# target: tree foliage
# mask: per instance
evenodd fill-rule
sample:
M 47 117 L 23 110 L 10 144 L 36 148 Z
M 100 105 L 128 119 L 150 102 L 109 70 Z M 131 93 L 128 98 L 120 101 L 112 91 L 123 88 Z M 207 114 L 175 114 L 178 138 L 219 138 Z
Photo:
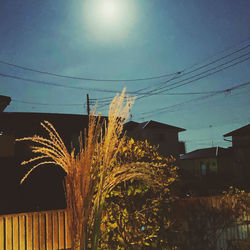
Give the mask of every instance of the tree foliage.
M 135 141 L 131 138 L 127 143 L 118 159 L 129 162 L 134 162 L 141 161 L 150 163 L 152 170 L 158 172 L 158 177 L 161 178 L 164 185 L 157 189 L 150 187 L 147 183 L 135 180 L 122 183 L 113 190 L 106 198 L 106 203 L 103 216 L 103 220 L 101 244 L 101 249 L 165 249 L 169 246 L 166 235 L 169 230 L 171 225 L 169 215 L 171 196 L 171 184 L 177 179 L 177 168 L 174 164 L 175 160 L 173 157 L 168 158 L 160 156 L 156 146 L 152 146 L 146 141 Z
M 224 191 L 222 196 L 191 198 L 183 199 L 176 202 L 175 209 L 176 209 L 175 218 L 180 221 L 184 221 L 186 225 L 180 224 L 181 226 L 177 230 L 178 233 L 175 238 L 178 249 L 190 250 L 188 249 L 198 250 L 202 249 L 209 250 L 217 249 L 217 244 L 219 239 L 226 229 L 235 225 L 243 219 L 248 210 L 248 195 L 243 191 L 236 188 L 230 187 L 228 191 Z

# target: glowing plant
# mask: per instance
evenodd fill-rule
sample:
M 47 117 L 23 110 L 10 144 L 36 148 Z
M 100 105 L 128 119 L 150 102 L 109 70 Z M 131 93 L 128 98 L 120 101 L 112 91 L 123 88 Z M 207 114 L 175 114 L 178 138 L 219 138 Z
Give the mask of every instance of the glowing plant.
M 69 152 L 53 125 L 46 121 L 41 124 L 49 135 L 48 139 L 36 135 L 32 137 L 18 139 L 18 141 L 30 141 L 37 145 L 32 147 L 32 152 L 38 154 L 38 156 L 22 163 L 23 164 L 35 164 L 24 177 L 21 182 L 23 182 L 35 168 L 43 165 L 52 164 L 61 166 L 67 174 L 65 178 L 69 229 L 71 233 L 72 243 L 72 249 L 87 249 L 88 245 L 88 240 L 91 239 L 91 249 L 97 249 L 101 231 L 100 228 L 102 217 L 104 204 L 106 196 L 120 183 L 133 179 L 143 180 L 153 186 L 163 186 L 164 182 L 161 177 L 161 173 L 156 169 L 152 168 L 150 162 L 144 162 L 136 159 L 128 161 L 126 157 L 122 157 L 125 148 L 128 142 L 123 134 L 123 125 L 128 117 L 130 109 L 134 99 L 125 96 L 125 89 L 121 94 L 116 96 L 110 105 L 108 119 L 107 123 L 101 121 L 101 115 L 95 117 L 95 110 L 90 115 L 88 129 L 83 138 L 80 134 L 79 141 L 80 149 L 78 154 L 74 149 Z

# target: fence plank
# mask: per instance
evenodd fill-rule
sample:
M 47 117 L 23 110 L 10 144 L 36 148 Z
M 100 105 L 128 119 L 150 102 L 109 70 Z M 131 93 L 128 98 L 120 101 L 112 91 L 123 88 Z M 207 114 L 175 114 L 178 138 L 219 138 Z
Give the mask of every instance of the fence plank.
M 45 219 L 45 215 L 43 214 L 39 214 L 39 226 L 40 242 L 40 250 L 45 250 L 46 240 L 46 233 L 45 222 L 46 224 Z
M 59 249 L 59 232 L 58 234 L 59 230 L 58 228 L 59 226 L 58 219 L 58 215 L 57 211 L 54 211 L 52 215 L 53 216 L 52 220 L 53 226 L 53 248 L 55 249 Z
M 66 233 L 65 237 L 66 243 L 66 248 L 70 248 L 72 246 L 71 235 L 70 230 L 69 232 L 68 217 L 69 215 L 66 211 L 65 213 L 65 230 L 66 228 L 65 233 L 66 231 L 65 235 Z
M 13 218 L 13 250 L 19 250 L 19 220 L 17 215 L 14 215 Z
M 38 213 L 34 213 L 33 216 L 33 243 L 34 249 L 39 249 L 39 242 L 40 240 L 39 237 L 40 239 L 39 234 L 39 218 Z
M 26 219 L 26 232 L 27 246 L 27 250 L 32 250 L 33 248 L 33 218 L 32 214 L 27 214 Z
M 58 216 L 59 220 L 59 249 L 61 249 L 66 248 L 65 243 L 65 212 L 63 211 L 59 211 L 58 214 L 59 218 Z
M 65 249 L 71 247 L 71 235 L 69 230 L 66 210 L 52 210 L 54 211 L 26 213 L 11 215 L 0 215 L 0 250 L 17 250 L 28 250 L 32 249 L 37 250 L 43 249 L 50 250 Z M 227 240 L 234 239 L 245 239 L 250 230 L 250 224 L 246 223 L 250 219 L 249 212 L 244 217 L 245 222 L 240 223 L 240 221 L 232 227 L 226 229 L 220 236 L 217 243 L 218 249 L 225 249 L 227 246 Z M 214 207 L 220 207 L 220 197 L 207 197 L 205 198 L 184 200 L 180 201 L 179 210 L 185 214 L 185 202 L 190 202 L 195 205 L 196 202 L 205 203 L 209 204 Z M 227 201 L 231 203 L 231 200 Z
M 47 212 L 46 215 L 46 249 L 49 250 L 53 250 L 52 240 L 53 236 L 52 231 L 52 216 L 51 212 Z
M 7 216 L 5 221 L 6 235 L 6 249 L 8 250 L 8 249 L 12 250 L 12 223 L 11 216 Z
M 25 215 L 20 215 L 19 218 L 19 234 L 20 246 L 20 250 L 24 250 L 25 248 L 26 243 L 25 240 L 26 242 L 25 236 L 26 232 L 24 231 L 26 230 L 25 225 L 26 224 Z
M 4 249 L 4 234 L 5 236 L 4 229 L 4 222 L 5 218 L 4 217 L 0 217 L 0 249 Z

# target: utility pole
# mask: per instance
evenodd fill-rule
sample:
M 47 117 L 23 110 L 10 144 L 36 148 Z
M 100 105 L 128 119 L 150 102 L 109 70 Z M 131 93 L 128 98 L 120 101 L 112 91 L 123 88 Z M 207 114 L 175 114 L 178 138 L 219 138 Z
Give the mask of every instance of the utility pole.
M 90 112 L 90 108 L 89 99 L 89 95 L 87 93 L 87 113 L 89 117 Z

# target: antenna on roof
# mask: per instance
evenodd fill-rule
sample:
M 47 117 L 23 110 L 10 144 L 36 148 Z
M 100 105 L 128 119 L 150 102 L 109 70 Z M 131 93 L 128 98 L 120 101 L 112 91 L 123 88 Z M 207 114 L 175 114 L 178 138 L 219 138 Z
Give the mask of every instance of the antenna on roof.
M 209 126 L 210 130 L 211 128 L 210 132 L 211 132 L 210 136 L 211 134 L 211 139 L 212 147 L 214 147 L 213 137 L 212 134 L 212 127 L 214 126 L 210 125 Z

